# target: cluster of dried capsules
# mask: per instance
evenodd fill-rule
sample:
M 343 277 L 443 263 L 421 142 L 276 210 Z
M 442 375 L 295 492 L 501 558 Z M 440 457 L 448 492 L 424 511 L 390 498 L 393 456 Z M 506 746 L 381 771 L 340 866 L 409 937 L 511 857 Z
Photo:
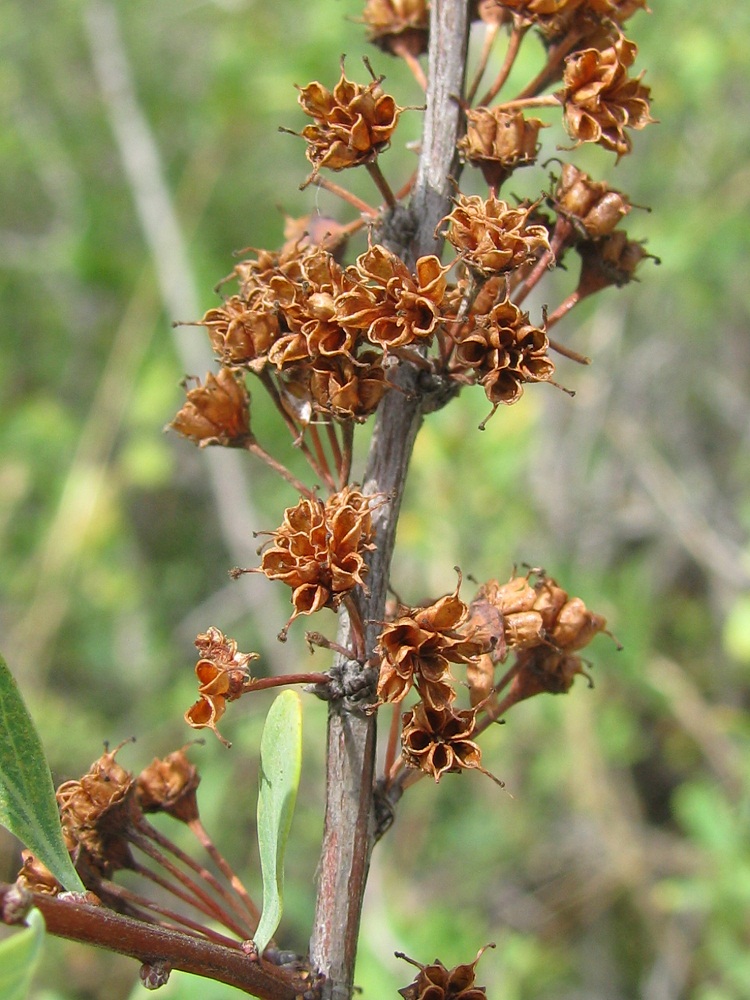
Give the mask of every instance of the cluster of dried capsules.
M 549 331 L 579 300 L 606 286 L 628 283 L 646 251 L 616 226 L 632 207 L 626 196 L 565 163 L 538 201 L 512 204 L 498 196 L 501 187 L 515 170 L 537 162 L 543 120 L 525 115 L 529 108 L 555 108 L 574 143 L 593 142 L 621 157 L 631 151 L 630 131 L 650 123 L 648 87 L 628 73 L 638 50 L 623 34 L 622 24 L 646 3 L 641 0 L 532 0 L 513 2 L 484 1 L 474 5 L 473 16 L 487 23 L 487 42 L 469 96 L 473 101 L 494 39 L 505 28 L 510 38 L 499 76 L 479 102 L 462 104 L 466 127 L 458 146 L 461 159 L 481 171 L 488 185 L 488 196 L 456 194 L 454 207 L 439 228 L 455 253 L 445 265 L 429 254 L 408 265 L 372 235 L 384 215 L 411 192 L 408 182 L 396 196 L 380 170 L 379 155 L 390 145 L 403 110 L 382 88 L 382 76 L 360 85 L 342 73 L 333 90 L 316 81 L 299 90 L 299 105 L 312 122 L 301 131 L 313 169 L 306 181 L 333 190 L 357 209 L 357 217 L 346 224 L 317 217 L 289 222 L 286 242 L 279 251 L 260 250 L 233 269 L 239 289 L 201 319 L 222 369 L 188 391 L 187 401 L 171 426 L 197 443 L 249 448 L 266 458 L 251 432 L 246 374 L 253 373 L 267 390 L 319 479 L 332 492 L 348 482 L 351 426 L 370 417 L 393 384 L 393 370 L 400 364 L 416 364 L 459 386 L 480 383 L 493 407 L 518 401 L 527 383 L 551 381 L 555 369 L 549 348 L 581 361 L 587 360 L 549 338 Z M 404 57 L 414 68 L 427 45 L 428 5 L 424 0 L 369 0 L 362 15 L 372 41 L 383 50 Z M 563 302 L 533 323 L 520 305 L 539 280 L 573 248 L 582 260 L 578 285 Z M 541 35 L 548 58 L 536 77 L 509 100 L 494 102 L 528 33 Z M 369 206 L 323 176 L 321 170 L 338 172 L 361 165 L 372 174 L 384 201 L 383 209 Z M 341 263 L 348 237 L 366 224 L 371 228 L 367 247 L 349 267 Z M 318 441 L 323 426 L 332 452 L 330 461 Z
M 584 668 L 578 652 L 607 627 L 605 618 L 588 610 L 581 598 L 573 598 L 540 570 L 533 584 L 530 575 L 515 577 L 502 585 L 493 579 L 482 585 L 469 605 L 460 600 L 459 589 L 426 607 L 410 608 L 399 606 L 381 633 L 378 649 L 380 659 L 378 689 L 379 704 L 392 702 L 399 705 L 413 687 L 420 700 L 402 716 L 401 757 L 391 768 L 386 780 L 392 784 L 403 765 L 428 773 L 438 782 L 444 773 L 471 768 L 481 769 L 481 751 L 474 737 L 516 703 L 541 692 L 566 693 Z M 457 682 L 450 665 L 463 665 L 472 708 L 456 710 Z M 515 656 L 513 664 L 497 677 L 498 667 L 503 666 L 512 652 Z
M 383 782 L 386 792 L 422 773 L 434 778 L 471 768 L 486 773 L 476 737 L 517 702 L 542 692 L 565 693 L 585 667 L 579 653 L 607 623 L 540 570 L 482 584 L 468 603 L 456 591 L 424 606 L 392 605 L 369 652 L 360 609 L 366 605 L 368 561 L 376 539 L 374 511 L 389 498 L 370 496 L 351 482 L 353 428 L 373 415 L 388 393 L 404 391 L 397 369 L 408 365 L 426 375 L 419 385 L 449 385 L 446 401 L 467 385 L 481 385 L 492 410 L 518 401 L 528 383 L 556 383 L 552 351 L 584 364 L 589 360 L 551 337 L 550 331 L 574 306 L 597 290 L 628 283 L 647 252 L 619 226 L 632 207 L 627 195 L 561 161 L 534 201 L 517 201 L 499 194 L 513 172 L 539 161 L 542 131 L 552 124 L 528 112 L 557 116 L 575 146 L 592 142 L 622 158 L 632 149 L 631 132 L 651 123 L 648 88 L 629 72 L 638 52 L 622 27 L 646 0 L 478 0 L 469 5 L 473 19 L 485 21 L 485 39 L 473 78 L 459 103 L 465 124 L 456 150 L 461 163 L 476 169 L 488 186 L 484 194 L 455 194 L 451 209 L 435 229 L 450 251 L 445 262 L 431 253 L 406 262 L 381 235 L 382 225 L 410 194 L 411 181 L 394 193 L 379 164 L 404 112 L 366 62 L 371 79 L 363 85 L 348 78 L 343 67 L 332 90 L 317 81 L 299 89 L 298 102 L 310 122 L 301 130 L 311 171 L 301 186 L 314 184 L 340 197 L 356 214 L 349 222 L 315 217 L 287 221 L 286 241 L 278 251 L 255 250 L 227 276 L 237 288 L 201 318 L 221 370 L 188 389 L 186 402 L 170 426 L 201 446 L 218 444 L 253 451 L 299 489 L 300 502 L 288 508 L 252 570 L 289 586 L 293 611 L 280 636 L 297 617 L 344 606 L 351 622 L 351 649 L 333 646 L 377 677 L 368 708 L 395 707 Z M 191 726 L 215 728 L 228 702 L 264 684 L 248 674 L 252 658 L 214 628 L 197 639 L 199 699 L 185 715 Z M 403 58 L 423 85 L 420 57 L 427 51 L 429 13 L 427 0 L 367 0 L 362 17 L 370 39 L 381 51 Z M 319 483 L 309 488 L 260 447 L 251 428 L 248 375 L 263 385 Z M 420 967 L 415 982 L 400 992 L 411 1000 L 475 1000 L 486 993 L 474 983 L 475 962 L 449 971 L 440 963 Z M 522 305 L 540 281 L 572 253 L 579 259 L 576 283 L 568 295 L 533 321 Z M 523 41 L 535 33 L 546 57 L 535 76 L 515 94 L 502 98 Z M 364 167 L 376 185 L 382 205 L 370 206 L 326 176 L 355 167 Z M 477 101 L 494 43 L 505 33 L 508 43 L 496 77 Z M 367 228 L 367 242 L 347 266 L 345 255 L 350 238 Z M 468 705 L 458 707 L 460 689 L 468 690 Z
M 412 365 L 454 387 L 481 385 L 493 409 L 517 402 L 528 383 L 553 381 L 552 349 L 580 362 L 588 360 L 550 338 L 549 330 L 581 300 L 604 287 L 628 283 L 646 251 L 618 226 L 632 208 L 627 196 L 564 162 L 536 202 L 505 201 L 498 192 L 514 171 L 537 162 L 545 121 L 527 114 L 532 109 L 556 110 L 574 143 L 593 142 L 621 157 L 631 151 L 631 132 L 651 122 L 648 88 L 629 72 L 638 50 L 623 34 L 623 23 L 646 4 L 639 0 L 482 0 L 471 7 L 472 16 L 486 24 L 485 44 L 461 110 L 466 124 L 457 149 L 462 162 L 480 170 L 488 188 L 486 195 L 455 193 L 452 209 L 437 226 L 453 256 L 444 263 L 435 255 L 421 256 L 409 264 L 376 237 L 379 224 L 410 190 L 408 182 L 395 196 L 378 163 L 391 141 L 404 110 L 382 88 L 383 78 L 373 74 L 365 85 L 348 79 L 343 66 L 332 90 L 317 81 L 299 89 L 299 105 L 311 122 L 301 130 L 312 171 L 306 180 L 338 195 L 358 212 L 350 223 L 317 217 L 287 222 L 287 240 L 279 251 L 258 250 L 236 265 L 231 275 L 238 289 L 201 319 L 221 368 L 191 389 L 171 426 L 197 443 L 241 447 L 256 453 L 296 486 L 302 496 L 261 551 L 260 567 L 232 573 L 259 572 L 290 587 L 293 612 L 279 637 L 296 617 L 345 605 L 352 624 L 352 657 L 378 669 L 376 704 L 401 704 L 413 687 L 419 701 L 402 716 L 401 754 L 391 769 L 417 768 L 435 776 L 481 764 L 474 736 L 516 702 L 542 691 L 564 692 L 583 668 L 578 652 L 606 623 L 542 573 L 484 584 L 467 605 L 457 591 L 426 607 L 396 607 L 383 625 L 377 647 L 368 660 L 357 594 L 365 593 L 369 554 L 374 545 L 373 511 L 389 499 L 369 497 L 350 482 L 353 427 L 374 414 L 387 392 L 402 391 L 394 374 L 400 365 Z M 199 701 L 185 714 L 190 725 L 215 727 L 228 702 L 258 685 L 246 672 L 250 657 L 214 628 L 199 639 Z M 429 13 L 426 0 L 367 0 L 362 17 L 372 41 L 385 52 L 404 58 L 421 81 L 419 58 L 427 49 Z M 311 489 L 260 447 L 250 427 L 249 374 L 266 389 L 320 482 Z M 535 323 L 522 307 L 530 291 L 573 250 L 581 260 L 577 287 Z M 542 39 L 546 60 L 532 80 L 510 99 L 499 99 L 525 37 L 534 33 Z M 373 208 L 322 175 L 358 166 L 369 171 L 384 202 Z M 498 74 L 481 99 L 475 100 L 495 40 L 505 31 L 509 41 Z M 368 225 L 367 245 L 348 267 L 343 261 L 348 239 Z M 471 706 L 456 710 L 455 668 L 464 669 Z M 499 679 L 494 675 L 512 652 L 514 660 Z

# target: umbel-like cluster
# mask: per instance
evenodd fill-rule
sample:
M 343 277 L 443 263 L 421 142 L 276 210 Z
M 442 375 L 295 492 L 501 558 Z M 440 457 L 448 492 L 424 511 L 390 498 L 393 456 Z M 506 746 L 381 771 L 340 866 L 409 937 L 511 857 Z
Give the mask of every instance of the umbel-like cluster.
M 498 75 L 478 101 L 489 45 L 460 106 L 465 126 L 457 148 L 462 163 L 477 170 L 488 187 L 484 194 L 455 194 L 452 207 L 436 228 L 448 250 L 445 261 L 430 253 L 408 263 L 378 238 L 382 221 L 410 194 L 411 181 L 394 194 L 379 165 L 404 112 L 365 60 L 369 82 L 349 80 L 344 65 L 332 90 L 317 80 L 299 89 L 298 103 L 310 122 L 300 132 L 312 170 L 302 185 L 314 184 L 340 197 L 356 215 L 347 222 L 317 217 L 287 222 L 286 241 L 279 251 L 253 250 L 218 287 L 232 280 L 237 288 L 200 320 L 221 367 L 187 390 L 187 401 L 170 426 L 198 444 L 242 448 L 256 453 L 301 493 L 261 551 L 260 565 L 232 573 L 259 572 L 290 587 L 293 611 L 279 638 L 296 618 L 345 606 L 353 629 L 352 658 L 379 673 L 371 708 L 419 699 L 402 717 L 401 755 L 393 768 L 413 767 L 434 776 L 481 765 L 475 736 L 516 702 L 540 692 L 564 693 L 584 669 L 578 653 L 606 623 L 540 571 L 484 584 L 467 605 L 456 591 L 429 606 L 393 608 L 368 659 L 359 597 L 366 596 L 369 557 L 375 545 L 374 512 L 389 497 L 372 497 L 351 482 L 353 428 L 375 414 L 388 393 L 404 391 L 397 370 L 410 365 L 427 382 L 451 386 L 446 401 L 468 385 L 481 385 L 492 410 L 517 402 L 529 383 L 556 383 L 552 351 L 584 364 L 589 360 L 550 337 L 550 330 L 581 300 L 605 287 L 625 285 L 647 253 L 619 227 L 632 206 L 626 195 L 560 160 L 534 202 L 513 200 L 499 192 L 515 171 L 538 162 L 542 131 L 554 122 L 528 113 L 556 115 L 575 145 L 592 142 L 621 157 L 631 151 L 631 133 L 651 122 L 648 88 L 629 72 L 638 51 L 622 29 L 644 0 L 483 0 L 472 5 L 473 16 L 486 22 L 489 41 L 506 34 L 509 42 Z M 215 727 L 227 704 L 256 685 L 246 670 L 251 657 L 213 628 L 200 639 L 199 700 L 185 715 L 190 725 Z M 362 17 L 371 41 L 386 53 L 404 58 L 420 80 L 419 56 L 428 48 L 429 5 L 423 0 L 367 0 Z M 260 447 L 251 427 L 249 376 L 267 392 L 318 480 L 309 487 Z M 565 299 L 533 320 L 522 304 L 548 272 L 574 252 L 580 261 L 577 283 Z M 529 33 L 540 35 L 547 58 L 535 78 L 510 98 L 500 98 L 521 45 Z M 369 171 L 383 204 L 372 207 L 324 176 L 356 167 Z M 456 709 L 456 669 L 470 692 L 470 707 Z M 345 259 L 348 241 L 366 228 L 364 245 L 348 266 Z
M 484 1 L 476 5 L 476 16 L 510 33 L 510 45 L 517 48 L 530 28 L 542 35 L 549 61 L 537 77 L 512 100 L 493 102 L 505 79 L 497 79 L 480 103 L 464 107 L 466 127 L 458 148 L 463 162 L 479 169 L 489 185 L 488 196 L 456 194 L 455 205 L 440 227 L 455 255 L 443 265 L 435 255 L 422 256 L 409 266 L 376 239 L 382 209 L 370 207 L 321 175 L 363 165 L 372 175 L 389 211 L 411 192 L 409 183 L 395 196 L 380 169 L 379 158 L 392 142 L 403 110 L 382 88 L 382 76 L 360 85 L 342 73 L 333 90 L 316 81 L 299 90 L 299 105 L 312 122 L 300 131 L 313 169 L 306 181 L 334 191 L 358 210 L 358 217 L 347 223 L 317 218 L 290 223 L 289 238 L 279 251 L 260 250 L 233 269 L 238 289 L 201 319 L 223 371 L 189 390 L 186 405 L 171 426 L 198 443 L 247 447 L 252 440 L 245 375 L 253 374 L 271 395 L 297 441 L 322 425 L 338 427 L 370 418 L 392 386 L 397 365 L 415 363 L 457 386 L 480 383 L 493 407 L 516 402 L 528 383 L 551 381 L 555 370 L 549 348 L 575 355 L 549 339 L 549 330 L 577 302 L 597 289 L 627 283 L 646 252 L 616 227 L 630 208 L 628 198 L 567 164 L 537 202 L 513 204 L 499 197 L 500 188 L 515 170 L 537 162 L 543 120 L 525 115 L 528 109 L 546 108 L 557 112 L 575 144 L 595 143 L 621 157 L 631 151 L 631 132 L 650 123 L 648 87 L 628 73 L 638 50 L 622 33 L 622 24 L 645 3 L 640 0 L 538 0 L 510 2 Z M 386 51 L 413 57 L 425 50 L 428 18 L 427 3 L 369 0 L 362 15 L 372 40 Z M 579 285 L 558 308 L 533 322 L 520 304 L 548 270 L 560 264 L 570 248 L 582 258 Z M 348 237 L 367 224 L 369 244 L 348 267 L 341 261 Z

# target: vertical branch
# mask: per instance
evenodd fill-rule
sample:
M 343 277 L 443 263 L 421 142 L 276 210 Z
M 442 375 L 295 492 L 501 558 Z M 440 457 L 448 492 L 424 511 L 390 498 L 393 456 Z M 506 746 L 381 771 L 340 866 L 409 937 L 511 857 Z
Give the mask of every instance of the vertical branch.
M 365 689 L 365 703 L 375 697 L 359 664 L 341 659 L 336 664 L 343 696 L 331 701 L 329 709 L 325 829 L 318 871 L 318 896 L 310 949 L 312 965 L 325 975 L 323 1000 L 348 1000 L 351 996 L 361 911 L 373 839 L 373 793 L 375 754 L 375 718 L 358 711 L 350 696 Z M 440 252 L 442 241 L 435 238 L 434 229 L 450 208 L 451 176 L 456 169 L 456 147 L 460 124 L 460 108 L 455 98 L 463 92 L 468 28 L 467 0 L 434 0 L 431 13 L 427 104 L 420 162 L 407 224 L 396 234 L 397 218 L 389 222 L 389 246 L 400 250 L 409 265 L 420 255 Z M 369 594 L 359 601 L 361 619 L 367 624 L 367 655 L 372 655 L 383 614 L 400 505 L 413 445 L 423 416 L 415 368 L 402 364 L 396 376 L 403 392 L 392 391 L 385 396 L 378 411 L 364 481 L 365 492 L 385 494 L 392 499 L 373 513 L 376 549 L 371 556 L 368 580 Z M 339 643 L 348 646 L 348 620 L 343 615 Z

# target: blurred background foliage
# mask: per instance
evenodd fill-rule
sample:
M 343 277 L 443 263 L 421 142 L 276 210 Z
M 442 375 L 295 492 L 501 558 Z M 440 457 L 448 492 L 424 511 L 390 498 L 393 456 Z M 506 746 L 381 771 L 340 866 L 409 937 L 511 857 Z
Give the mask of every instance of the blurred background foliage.
M 369 998 L 390 996 L 412 978 L 394 948 L 423 961 L 468 962 L 483 942 L 497 942 L 478 967 L 490 997 L 511 1000 L 740 1000 L 750 996 L 750 604 L 747 535 L 750 525 L 748 203 L 750 199 L 750 137 L 745 123 L 750 7 L 654 0 L 652 15 L 638 14 L 629 24 L 661 124 L 634 135 L 634 153 L 619 164 L 595 149 L 570 158 L 654 212 L 633 211 L 625 227 L 663 261 L 640 267 L 640 282 L 585 303 L 559 331 L 594 363 L 585 370 L 561 361 L 558 378 L 578 393 L 574 400 L 543 384 L 477 431 L 488 404 L 478 388 L 427 420 L 416 448 L 392 582 L 404 599 L 416 601 L 452 590 L 455 564 L 478 579 L 509 576 L 515 563 L 541 565 L 608 619 L 624 650 L 600 637 L 592 650 L 595 688 L 521 704 L 485 741 L 486 764 L 506 781 L 511 798 L 478 775 L 449 776 L 436 788 L 423 781 L 407 792 L 394 827 L 376 850 L 366 906 L 358 980 Z M 365 79 L 359 59 L 367 50 L 355 0 L 202 2 L 6 0 L 0 7 L 0 283 L 3 363 L 0 367 L 0 621 L 3 651 L 39 724 L 57 781 L 79 775 L 107 741 L 137 736 L 120 761 L 136 770 L 190 738 L 181 715 L 194 699 L 193 637 L 212 623 L 261 654 L 270 673 L 309 663 L 300 625 L 284 647 L 274 637 L 288 614 L 287 596 L 261 577 L 229 583 L 227 568 L 256 563 L 254 531 L 276 527 L 293 494 L 259 467 L 160 433 L 180 404 L 182 374 L 204 374 L 211 362 L 203 331 L 170 322 L 196 319 L 218 299 L 211 289 L 233 267 L 233 250 L 280 245 L 284 218 L 318 210 L 350 218 L 327 194 L 298 188 L 307 171 L 301 141 L 276 130 L 304 126 L 293 84 L 335 83 L 342 51 L 352 78 Z M 229 753 L 213 739 L 191 753 L 203 773 L 201 812 L 223 851 L 259 887 L 253 832 L 260 728 L 269 700 L 259 696 L 228 713 Z M 310 700 L 305 707 L 306 753 L 298 812 L 292 832 L 282 942 L 303 952 L 310 922 L 321 815 L 325 707 Z M 50 942 L 37 1000 L 121 1000 L 134 991 L 136 964 L 58 941 Z M 420 115 L 411 111 L 381 163 L 395 188 L 409 176 Z M 420 94 L 404 66 L 372 50 L 369 57 L 401 104 L 420 105 Z M 295 460 L 277 422 L 258 399 L 253 421 L 263 443 Z M 221 998 L 231 991 L 175 975 L 164 998 Z M 576 275 L 565 275 L 529 305 L 533 314 L 567 294 Z M 536 195 L 547 181 L 540 168 L 513 179 L 511 190 Z M 2 880 L 16 875 L 17 844 L 0 840 Z M 369 178 L 349 175 L 346 184 L 374 203 Z

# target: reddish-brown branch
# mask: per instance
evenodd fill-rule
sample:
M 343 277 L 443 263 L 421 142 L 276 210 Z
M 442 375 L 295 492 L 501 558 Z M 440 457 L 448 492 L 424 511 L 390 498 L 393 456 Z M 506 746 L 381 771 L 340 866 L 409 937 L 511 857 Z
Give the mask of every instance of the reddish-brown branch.
M 503 87 L 509 76 L 520 48 L 521 43 L 527 31 L 529 26 L 515 25 L 511 34 L 503 64 L 497 76 L 492 85 L 479 103 L 484 106 L 488 105 Z M 473 97 L 473 93 L 469 93 L 469 103 Z
M 392 190 L 380 168 L 376 159 L 371 162 L 366 163 L 366 168 L 376 185 L 388 208 L 393 210 L 396 206 L 397 202 Z
M 249 440 L 246 446 L 246 450 L 260 459 L 303 496 L 310 498 L 314 497 L 314 491 L 306 486 L 283 465 L 253 440 Z
M 123 916 L 100 906 L 33 893 L 33 903 L 41 912 L 50 933 L 72 940 L 97 946 L 147 962 L 164 961 L 172 968 L 227 984 L 261 1000 L 296 1000 L 301 991 L 284 971 L 265 961 L 254 961 L 241 950 L 216 944 L 177 930 L 167 929 Z M 0 887 L 0 909 L 7 893 L 16 887 L 5 885 Z

